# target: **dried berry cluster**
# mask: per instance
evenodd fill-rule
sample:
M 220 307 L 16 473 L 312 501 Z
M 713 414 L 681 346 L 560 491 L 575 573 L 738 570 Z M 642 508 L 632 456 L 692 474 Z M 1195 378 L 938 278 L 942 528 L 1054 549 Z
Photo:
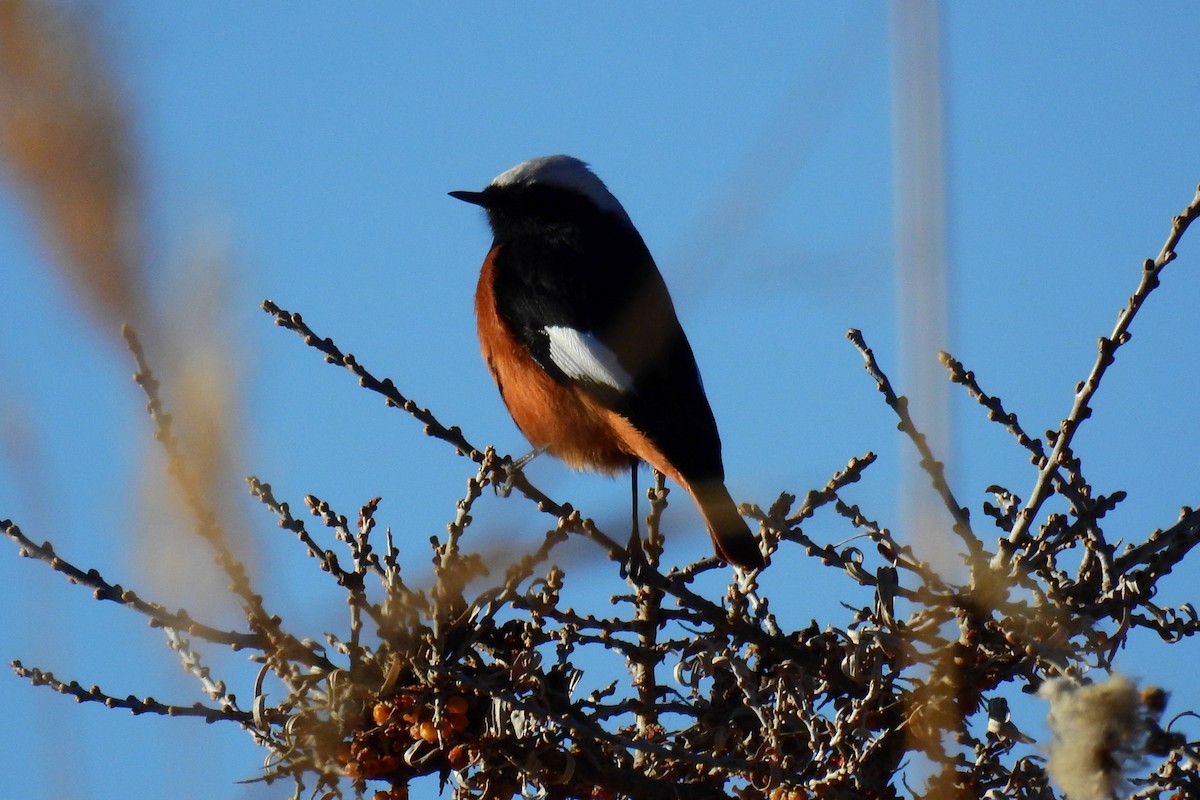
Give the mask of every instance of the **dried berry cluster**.
M 372 710 L 372 726 L 355 731 L 344 752 L 345 771 L 349 777 L 370 779 L 383 778 L 398 782 L 417 774 L 411 765 L 425 763 L 435 756 L 451 769 L 462 770 L 473 760 L 469 745 L 462 743 L 477 737 L 477 731 L 467 731 L 474 724 L 468 712 L 473 710 L 464 694 L 454 694 L 442 701 L 421 698 L 425 690 L 419 686 L 405 688 L 376 702 Z M 478 729 L 477 698 L 474 725 Z

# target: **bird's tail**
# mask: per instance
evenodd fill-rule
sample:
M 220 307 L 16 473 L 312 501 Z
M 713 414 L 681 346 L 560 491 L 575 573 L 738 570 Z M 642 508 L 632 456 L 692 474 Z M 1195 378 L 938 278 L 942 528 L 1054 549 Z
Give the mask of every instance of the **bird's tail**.
M 758 538 L 752 534 L 723 483 L 713 480 L 686 486 L 699 507 L 706 523 L 718 556 L 735 565 L 748 569 L 763 567 L 764 561 Z

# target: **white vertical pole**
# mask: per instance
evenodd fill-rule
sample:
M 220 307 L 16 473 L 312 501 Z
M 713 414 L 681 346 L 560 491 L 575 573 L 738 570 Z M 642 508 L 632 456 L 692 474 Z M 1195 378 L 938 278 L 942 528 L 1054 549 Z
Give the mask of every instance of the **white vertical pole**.
M 937 359 L 937 351 L 949 348 L 948 301 L 948 269 L 945 182 L 946 165 L 944 131 L 940 12 L 938 0 L 895 0 L 889 5 L 892 66 L 895 253 L 901 369 L 896 391 L 909 396 L 911 412 L 938 459 L 949 462 L 952 454 L 949 382 Z M 913 450 L 906 443 L 902 452 L 901 501 L 907 529 L 913 532 L 917 553 L 942 571 L 953 571 L 956 565 L 950 518 L 919 466 Z M 947 479 L 953 477 L 947 462 Z

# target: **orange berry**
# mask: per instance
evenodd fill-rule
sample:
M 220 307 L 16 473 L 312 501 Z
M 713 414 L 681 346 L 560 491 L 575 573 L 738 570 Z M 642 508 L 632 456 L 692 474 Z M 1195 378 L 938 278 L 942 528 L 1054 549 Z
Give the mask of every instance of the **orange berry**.
M 467 746 L 459 744 L 453 747 L 447 755 L 447 760 L 452 769 L 459 770 L 467 766 L 470 761 L 470 755 Z
M 392 708 L 384 702 L 375 703 L 373 710 L 373 718 L 376 724 L 381 725 L 390 719 L 392 712 Z
M 462 715 L 466 713 L 468 706 L 466 699 L 460 695 L 455 695 L 446 700 L 445 707 L 446 712 L 452 715 Z

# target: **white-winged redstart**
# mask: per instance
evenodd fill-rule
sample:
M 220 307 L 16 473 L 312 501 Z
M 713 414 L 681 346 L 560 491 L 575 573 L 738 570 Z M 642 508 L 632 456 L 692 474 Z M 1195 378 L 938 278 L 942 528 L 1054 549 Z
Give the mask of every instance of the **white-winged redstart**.
M 583 161 L 562 154 L 530 159 L 498 175 L 482 192 L 454 191 L 450 196 L 485 208 L 495 240 L 482 266 L 475 297 L 478 332 L 483 356 L 513 419 L 534 448 L 550 452 L 571 466 L 612 473 L 645 462 L 683 487 L 697 502 L 720 557 L 744 568 L 762 567 L 763 554 L 725 487 L 720 438 L 691 347 L 679 323 L 665 283 L 643 240 L 620 203 Z

